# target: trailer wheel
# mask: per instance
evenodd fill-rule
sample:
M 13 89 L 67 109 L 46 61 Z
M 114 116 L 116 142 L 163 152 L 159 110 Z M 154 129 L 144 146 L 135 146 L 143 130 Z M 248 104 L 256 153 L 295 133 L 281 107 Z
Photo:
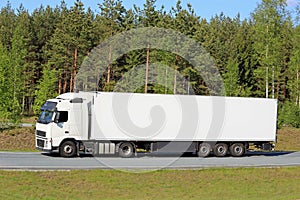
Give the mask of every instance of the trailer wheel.
M 210 153 L 211 149 L 211 145 L 208 143 L 201 143 L 200 145 L 199 143 L 199 148 L 197 152 L 197 155 L 200 157 L 207 157 Z
M 71 141 L 66 141 L 60 146 L 59 151 L 60 155 L 63 157 L 74 157 L 76 154 L 76 146 L 75 142 Z
M 243 144 L 241 143 L 236 143 L 232 144 L 229 148 L 230 154 L 235 157 L 239 157 L 243 155 L 245 152 L 245 148 Z
M 119 156 L 124 158 L 128 158 L 133 156 L 134 150 L 133 145 L 129 142 L 123 142 L 125 143 L 121 143 L 121 145 L 119 147 Z
M 220 157 L 224 157 L 227 153 L 228 149 L 228 145 L 224 143 L 217 143 L 214 147 L 213 151 L 215 156 Z

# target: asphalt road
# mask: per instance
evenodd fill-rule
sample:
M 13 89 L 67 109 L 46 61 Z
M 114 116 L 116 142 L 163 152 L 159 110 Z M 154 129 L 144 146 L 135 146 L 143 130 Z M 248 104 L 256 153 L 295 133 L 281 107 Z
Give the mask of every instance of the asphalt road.
M 0 169 L 21 170 L 61 170 L 84 169 L 111 169 L 134 170 L 170 169 L 188 169 L 199 168 L 222 167 L 268 167 L 291 166 L 300 166 L 300 152 L 270 152 L 266 153 L 258 152 L 252 152 L 248 153 L 243 157 L 236 158 L 232 157 L 226 157 L 220 158 L 214 157 L 200 158 L 193 155 L 185 155 L 181 156 L 174 154 L 145 154 L 139 154 L 138 157 L 132 158 L 106 157 L 98 157 L 86 156 L 74 158 L 64 158 L 60 157 L 56 154 L 48 154 L 37 152 L 0 152 Z

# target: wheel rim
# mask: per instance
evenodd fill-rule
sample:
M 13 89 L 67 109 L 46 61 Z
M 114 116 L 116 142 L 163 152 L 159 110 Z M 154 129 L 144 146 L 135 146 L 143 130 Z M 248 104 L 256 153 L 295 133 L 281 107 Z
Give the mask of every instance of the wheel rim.
M 228 148 L 226 144 L 225 143 L 221 143 L 216 145 L 215 144 L 214 151 L 215 156 L 222 157 L 226 155 L 228 150 Z
M 207 153 L 208 149 L 206 146 L 202 146 L 200 149 L 200 152 L 203 153 Z
M 240 154 L 242 152 L 242 148 L 240 146 L 236 146 L 234 149 L 234 151 L 236 154 Z
M 203 143 L 199 145 L 198 153 L 197 153 L 199 157 L 206 157 L 210 154 L 211 148 L 211 146 L 210 145 L 206 143 Z
M 235 143 L 237 144 L 233 144 L 231 148 L 231 155 L 235 156 L 239 156 L 243 155 L 245 150 L 243 144 L 241 144 Z
M 73 148 L 69 145 L 65 145 L 67 146 L 64 146 L 64 152 L 68 154 L 71 154 L 73 152 Z
M 131 152 L 131 150 L 129 146 L 124 146 L 123 148 L 122 146 L 122 151 L 124 155 L 129 155 Z
M 225 152 L 225 148 L 223 146 L 219 146 L 217 149 L 220 154 L 223 154 Z

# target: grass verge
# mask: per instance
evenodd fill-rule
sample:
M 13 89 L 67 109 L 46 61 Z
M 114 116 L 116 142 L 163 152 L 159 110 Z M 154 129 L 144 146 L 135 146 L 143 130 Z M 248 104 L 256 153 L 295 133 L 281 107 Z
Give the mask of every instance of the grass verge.
M 175 171 L 167 170 L 144 173 L 127 173 L 118 171 L 108 170 L 76 171 L 53 172 L 49 171 L 43 172 L 32 172 L 0 171 L 0 196 L 4 199 L 300 199 L 300 193 L 299 187 L 300 177 L 300 167 L 288 167 L 286 168 L 269 168 L 221 169 L 189 170 Z
M 25 127 L 23 128 L 17 128 L 9 130 L 5 130 L 0 132 L 0 150 L 9 151 L 34 151 L 35 149 L 35 136 L 34 131 L 35 131 L 33 127 Z M 275 148 L 276 151 L 300 151 L 300 129 L 285 127 L 286 128 L 279 129 L 277 135 L 277 142 Z
M 300 151 L 300 128 L 296 128 L 286 127 L 285 128 L 279 129 L 277 133 L 277 142 L 275 148 L 276 151 Z
M 17 128 L 4 130 L 0 132 L 0 150 L 3 151 L 35 151 L 35 129 L 32 127 L 24 127 L 22 128 Z
M 266 168 L 222 169 L 186 170 L 176 171 L 168 170 L 164 170 L 145 173 L 126 173 L 115 170 L 68 171 L 23 172 L 19 171 L 0 171 L 0 195 L 1 199 L 203 199 L 300 199 L 300 192 L 299 188 L 300 176 L 300 167 L 287 167 L 283 168 Z M 26 128 L 17 128 L 0 132 L 0 150 L 27 151 L 34 151 L 34 146 L 35 136 L 33 127 Z M 290 128 L 283 128 L 278 131 L 278 141 L 276 145 L 276 151 L 300 151 L 299 143 L 300 129 Z
M 27 117 L 23 117 L 21 121 L 21 123 L 25 123 L 34 124 L 36 123 L 37 117 L 35 116 L 25 116 Z

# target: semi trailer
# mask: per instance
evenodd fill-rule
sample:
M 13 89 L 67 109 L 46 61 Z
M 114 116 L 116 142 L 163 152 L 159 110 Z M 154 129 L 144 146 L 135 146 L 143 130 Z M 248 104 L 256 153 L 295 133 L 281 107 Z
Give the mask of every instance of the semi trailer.
M 174 152 L 179 153 L 190 152 L 195 153 L 200 157 L 206 157 L 210 155 L 221 157 L 228 155 L 237 157 L 242 156 L 251 148 L 256 148 L 264 150 L 273 150 L 276 141 L 277 119 L 277 99 L 212 96 L 184 95 L 149 94 L 104 92 L 75 92 L 62 94 L 53 99 L 48 99 L 41 108 L 41 113 L 36 124 L 36 148 L 43 151 L 52 152 L 57 152 L 64 157 L 72 157 L 87 154 L 98 156 L 111 155 L 117 155 L 121 157 L 131 157 L 136 156 L 138 152 Z

